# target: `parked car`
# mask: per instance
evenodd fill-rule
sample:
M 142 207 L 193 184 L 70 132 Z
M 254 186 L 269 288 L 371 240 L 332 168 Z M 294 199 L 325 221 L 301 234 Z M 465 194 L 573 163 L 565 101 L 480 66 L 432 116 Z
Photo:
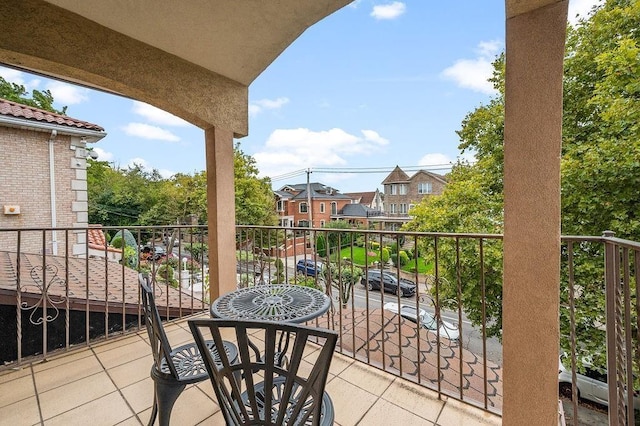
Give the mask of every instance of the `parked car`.
M 314 277 L 318 274 L 322 272 L 324 268 L 324 263 L 310 259 L 302 259 L 297 262 L 296 271 L 305 275 Z
M 389 302 L 384 305 L 384 309 L 396 314 L 400 314 L 402 317 L 420 325 L 424 328 L 434 333 L 434 334 L 438 333 L 440 337 L 453 341 L 459 341 L 459 331 L 457 326 L 446 321 L 440 321 L 439 326 L 436 325 L 437 323 L 435 316 L 422 309 L 418 311 L 414 307 L 394 302 Z
M 576 371 L 576 384 L 578 397 L 587 400 L 608 406 L 608 396 L 607 373 L 605 369 L 599 368 L 592 365 L 589 359 L 584 358 L 581 360 L 584 368 L 584 374 Z M 571 360 L 567 354 L 563 352 L 559 359 L 559 392 L 560 396 L 570 399 L 572 398 L 572 383 Z M 639 390 L 634 390 L 634 410 L 640 410 L 640 405 Z
M 384 284 L 384 291 L 407 297 L 413 296 L 416 292 L 416 284 L 410 280 L 402 278 L 398 279 L 396 275 L 390 272 L 382 271 L 373 269 L 366 272 L 368 273 L 361 278 L 361 283 L 369 288 L 369 290 L 380 290 L 382 281 Z
M 152 247 L 150 246 L 144 246 L 141 251 L 144 253 L 149 255 L 148 258 L 154 261 L 158 260 L 164 257 L 167 255 L 166 250 L 162 247 L 157 245 Z

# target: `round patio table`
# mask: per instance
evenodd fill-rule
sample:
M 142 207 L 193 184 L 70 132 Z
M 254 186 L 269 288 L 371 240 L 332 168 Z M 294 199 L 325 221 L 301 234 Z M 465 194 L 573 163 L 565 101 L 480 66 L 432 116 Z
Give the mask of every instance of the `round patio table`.
M 272 321 L 281 321 L 295 323 L 301 323 L 319 317 L 328 311 L 331 302 L 329 297 L 322 292 L 312 288 L 297 285 L 281 284 L 265 284 L 236 290 L 220 297 L 211 304 L 210 311 L 213 317 L 228 319 L 250 319 Z

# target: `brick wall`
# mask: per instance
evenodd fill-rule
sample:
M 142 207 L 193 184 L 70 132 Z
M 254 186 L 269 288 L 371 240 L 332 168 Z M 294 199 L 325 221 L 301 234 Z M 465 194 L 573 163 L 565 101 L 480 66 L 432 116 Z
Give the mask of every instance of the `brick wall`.
M 0 127 L 0 217 L 0 228 L 52 228 L 49 156 L 49 144 L 50 132 Z M 78 138 L 58 134 L 54 142 L 54 168 L 56 212 L 56 228 L 86 227 L 88 223 L 87 207 L 85 143 Z M 21 251 L 32 253 L 42 253 L 43 247 L 46 253 L 52 254 L 54 250 L 53 236 L 52 232 L 32 232 L 23 232 L 21 238 Z M 65 249 L 77 254 L 84 253 L 85 232 L 69 231 L 69 245 L 65 245 L 65 232 L 59 231 L 55 233 L 58 241 L 58 254 L 64 254 Z M 8 250 L 15 251 L 17 246 L 17 232 L 0 232 L 0 250 Z M 14 215 L 4 215 L 5 205 L 19 206 L 20 214 Z

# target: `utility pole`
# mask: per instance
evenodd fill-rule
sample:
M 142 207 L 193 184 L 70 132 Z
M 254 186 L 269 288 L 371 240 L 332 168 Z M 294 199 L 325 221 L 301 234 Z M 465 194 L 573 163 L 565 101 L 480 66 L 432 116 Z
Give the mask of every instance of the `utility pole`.
M 308 214 L 309 228 L 313 227 L 312 209 L 311 198 L 310 176 L 311 172 L 312 173 L 310 168 L 308 168 L 306 172 L 307 176 L 307 206 Z

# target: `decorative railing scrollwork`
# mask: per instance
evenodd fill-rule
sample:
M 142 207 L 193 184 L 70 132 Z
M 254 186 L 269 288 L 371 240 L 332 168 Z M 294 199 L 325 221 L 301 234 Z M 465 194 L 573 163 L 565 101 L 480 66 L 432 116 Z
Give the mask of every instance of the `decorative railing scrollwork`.
M 52 322 L 59 316 L 59 310 L 58 306 L 67 300 L 65 289 L 67 284 L 62 278 L 58 277 L 58 268 L 54 265 L 48 265 L 44 268 L 39 265 L 31 268 L 30 275 L 33 283 L 21 284 L 20 289 L 21 295 L 28 294 L 41 293 L 36 303 L 31 305 L 26 301 L 21 301 L 20 308 L 24 311 L 31 311 L 29 318 L 30 322 L 35 325 L 40 325 L 46 322 Z M 63 291 L 59 293 L 52 299 L 51 294 L 52 286 L 58 286 L 62 287 Z M 46 316 L 42 315 L 37 317 L 37 308 L 41 308 L 43 313 L 46 311 Z

